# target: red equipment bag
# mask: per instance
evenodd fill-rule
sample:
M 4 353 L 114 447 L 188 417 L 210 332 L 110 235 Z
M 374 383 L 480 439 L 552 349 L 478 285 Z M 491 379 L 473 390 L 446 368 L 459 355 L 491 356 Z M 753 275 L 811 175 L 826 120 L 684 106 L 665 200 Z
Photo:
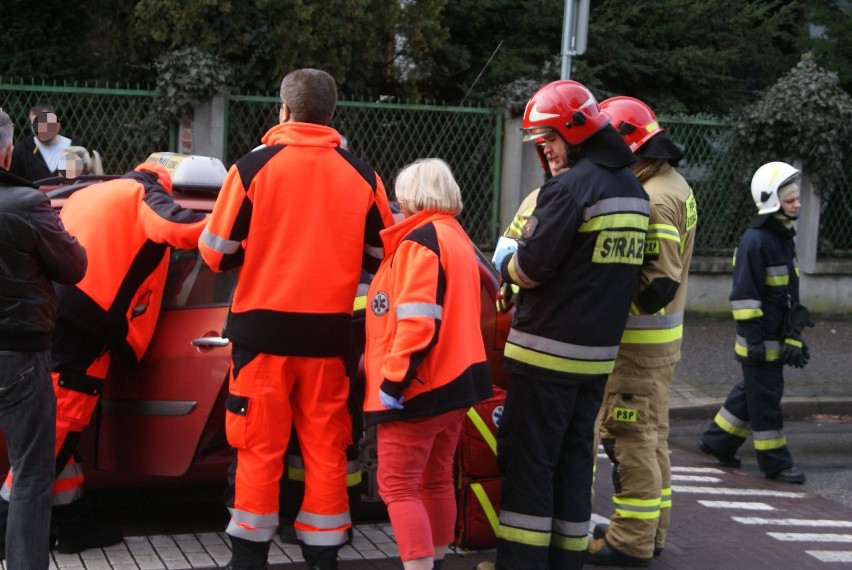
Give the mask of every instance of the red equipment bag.
M 494 392 L 493 396 L 478 403 L 469 409 L 465 418 L 460 436 L 457 456 L 459 473 L 461 477 L 472 478 L 490 478 L 499 476 L 496 460 L 497 449 L 496 444 L 496 436 L 502 414 L 506 391 L 494 385 Z
M 470 479 L 462 477 L 459 482 L 458 509 L 456 536 L 456 546 L 464 549 L 473 550 L 492 548 L 496 546 L 496 537 L 501 489 L 500 477 L 479 479 Z

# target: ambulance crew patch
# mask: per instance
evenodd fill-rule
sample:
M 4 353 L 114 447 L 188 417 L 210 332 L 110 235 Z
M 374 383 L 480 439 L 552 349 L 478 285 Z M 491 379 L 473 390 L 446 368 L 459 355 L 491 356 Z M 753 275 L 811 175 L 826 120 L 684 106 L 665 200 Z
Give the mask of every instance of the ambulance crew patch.
M 592 261 L 596 263 L 615 263 L 633 265 L 642 265 L 645 245 L 645 233 L 627 230 L 618 231 L 608 230 L 601 231 L 597 238 Z
M 532 237 L 538 225 L 538 221 L 536 217 L 530 216 L 527 220 L 523 228 L 522 237 L 527 238 Z
M 380 317 L 387 314 L 390 305 L 389 298 L 386 292 L 378 291 L 371 301 L 371 308 L 374 314 L 375 315 Z

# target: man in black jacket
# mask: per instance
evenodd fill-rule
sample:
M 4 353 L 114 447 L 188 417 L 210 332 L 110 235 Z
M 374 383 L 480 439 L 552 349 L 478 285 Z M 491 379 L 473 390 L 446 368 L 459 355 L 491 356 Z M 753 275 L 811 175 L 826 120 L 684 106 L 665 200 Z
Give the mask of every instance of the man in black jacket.
M 51 281 L 69 284 L 77 283 L 85 275 L 87 260 L 84 248 L 66 231 L 46 196 L 26 181 L 9 173 L 13 150 L 13 125 L 8 115 L 0 109 L 0 428 L 5 436 L 11 468 L 9 476 L 15 479 L 14 491 L 0 496 L 0 556 L 7 559 L 6 567 L 12 569 L 47 569 L 49 562 L 49 528 L 51 508 L 51 487 L 54 479 L 55 399 L 50 372 L 51 337 L 60 306 Z
M 32 182 L 59 175 L 63 156 L 69 147 L 81 144 L 74 137 L 60 135 L 61 125 L 58 116 L 52 106 L 42 103 L 31 108 L 29 112 L 29 118 L 33 133 L 24 137 L 15 144 L 12 159 L 12 165 L 8 172 Z

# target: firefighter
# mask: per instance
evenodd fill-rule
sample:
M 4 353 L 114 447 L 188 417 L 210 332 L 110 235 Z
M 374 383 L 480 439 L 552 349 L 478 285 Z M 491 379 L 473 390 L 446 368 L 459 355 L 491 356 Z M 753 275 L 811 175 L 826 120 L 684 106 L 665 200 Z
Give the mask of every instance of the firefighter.
M 52 375 L 57 402 L 56 425 L 56 479 L 52 489 L 53 503 L 52 522 L 59 552 L 72 553 L 122 542 L 121 531 L 97 521 L 85 502 L 83 469 L 76 449 L 81 433 L 90 420 L 102 392 L 112 358 L 131 364 L 138 363 L 148 348 L 160 311 L 171 247 L 193 249 L 204 226 L 204 215 L 178 206 L 171 197 L 171 179 L 169 173 L 160 163 L 144 162 L 118 179 L 91 185 L 74 193 L 59 212 L 66 229 L 87 249 L 88 267 L 84 278 L 75 285 L 56 285 L 60 306 L 59 319 L 52 340 Z M 8 493 L 15 474 L 9 473 L 0 494 Z
M 799 276 L 794 242 L 795 230 L 793 226 L 800 208 L 799 170 L 784 162 L 771 162 L 759 167 L 751 180 L 751 193 L 758 210 L 742 237 L 734 254 L 733 285 L 729 298 L 736 326 L 735 357 L 741 364 L 744 379 L 732 389 L 710 426 L 701 436 L 698 446 L 703 453 L 714 456 L 724 466 L 739 467 L 742 463 L 736 453 L 748 435 L 752 435 L 759 469 L 768 478 L 788 483 L 804 483 L 807 475 L 795 465 L 783 433 L 783 420 L 780 405 L 783 394 L 783 365 L 803 368 L 810 359 L 809 350 L 802 337 L 803 328 L 812 326 L 807 309 L 799 303 Z
M 631 168 L 650 197 L 650 218 L 644 246 L 644 259 L 638 287 L 634 294 L 614 370 L 609 376 L 599 417 L 603 447 L 613 464 L 614 512 L 608 525 L 597 525 L 586 562 L 594 565 L 647 566 L 653 556 L 662 552 L 671 512 L 671 471 L 668 453 L 668 396 L 676 362 L 680 360 L 684 310 L 686 302 L 688 271 L 692 255 L 697 220 L 696 202 L 690 186 L 674 167 L 684 155 L 660 126 L 652 109 L 638 99 L 621 96 L 602 101 L 601 107 L 638 159 Z
M 582 568 L 587 550 L 590 519 L 594 426 L 607 376 L 611 372 L 641 266 L 649 212 L 648 197 L 629 167 L 635 158 L 585 85 L 562 79 L 543 86 L 527 103 L 522 126 L 528 141 L 541 137 L 565 156 L 569 170 L 553 177 L 542 186 L 533 215 L 527 220 L 515 251 L 508 250 L 495 259 L 503 279 L 520 286 L 514 319 L 505 350 L 505 363 L 512 373 L 498 436 L 498 462 L 501 474 L 502 493 L 497 540 L 496 568 L 501 570 L 566 569 Z M 493 567 L 492 563 L 481 563 L 480 569 Z
M 362 268 L 373 274 L 384 256 L 379 232 L 394 223 L 382 180 L 371 166 L 340 147 L 340 134 L 329 125 L 336 105 L 337 85 L 328 73 L 314 69 L 299 69 L 288 74 L 281 80 L 279 122 L 263 136 L 264 146 L 244 156 L 230 169 L 199 244 L 202 256 L 215 272 L 241 265 L 225 331 L 233 346 L 229 394 L 226 400 L 226 435 L 235 452 L 225 502 L 232 516 L 227 528 L 233 550 L 229 569 L 266 568 L 269 547 L 279 525 L 279 491 L 292 424 L 297 431 L 304 459 L 305 496 L 294 524 L 304 558 L 312 570 L 337 568 L 337 552 L 347 540 L 351 522 L 347 501 L 345 448 L 352 442 L 351 420 L 347 407 L 349 388 L 344 359 L 351 349 L 351 317 Z
M 540 186 L 529 193 L 521 203 L 512 221 L 498 241 L 495 247 L 495 255 L 507 245 L 516 249 L 517 241 L 520 237 L 527 220 L 533 213 L 538 195 L 540 191 Z M 555 175 L 567 170 L 566 157 L 559 153 L 554 152 L 552 145 L 547 145 L 544 139 L 540 137 L 535 141 L 535 149 L 543 169 L 546 181 Z M 518 290 L 518 286 L 503 281 L 499 287 L 496 303 L 497 309 L 504 313 L 509 311 L 514 304 L 513 299 Z

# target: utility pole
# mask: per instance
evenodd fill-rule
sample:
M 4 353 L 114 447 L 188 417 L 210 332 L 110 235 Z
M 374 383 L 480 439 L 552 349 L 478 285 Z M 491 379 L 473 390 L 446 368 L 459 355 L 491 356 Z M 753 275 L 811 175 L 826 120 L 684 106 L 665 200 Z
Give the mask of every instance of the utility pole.
M 589 11 L 590 0 L 565 0 L 561 57 L 562 55 L 561 79 L 570 79 L 571 71 L 571 56 L 585 54 L 587 43 Z

